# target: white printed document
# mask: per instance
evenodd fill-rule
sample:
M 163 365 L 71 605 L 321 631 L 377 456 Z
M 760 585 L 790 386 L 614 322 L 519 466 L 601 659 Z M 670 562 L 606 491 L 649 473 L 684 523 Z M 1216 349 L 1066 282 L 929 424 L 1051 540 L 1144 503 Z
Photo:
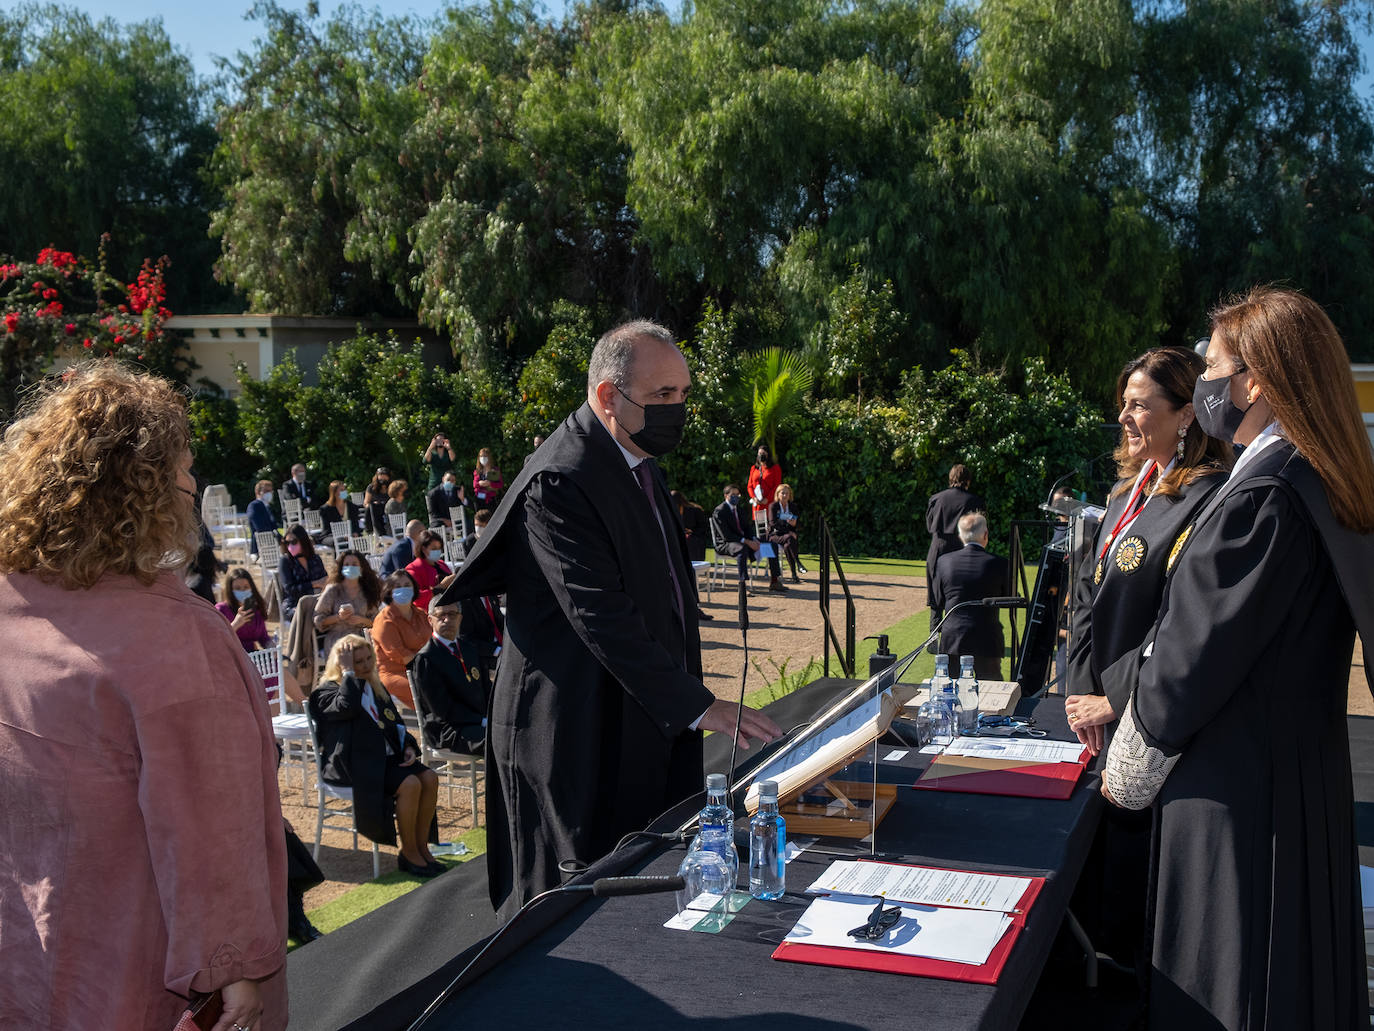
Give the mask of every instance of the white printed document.
M 1030 762 L 1078 762 L 1085 746 L 1078 741 L 1068 742 L 1043 739 L 960 737 L 945 748 L 944 754 L 952 756 L 965 756 L 1014 760 Z
M 856 939 L 847 932 L 865 924 L 875 905 L 874 899 L 833 897 L 814 900 L 786 938 L 785 942 L 900 954 L 974 965 L 983 965 L 1012 922 L 1004 913 L 903 905 L 900 920 L 879 938 L 872 940 Z
M 906 903 L 1011 913 L 1032 881 L 1028 878 L 867 861 L 839 860 L 833 863 L 806 891 L 872 897 L 877 896 Z

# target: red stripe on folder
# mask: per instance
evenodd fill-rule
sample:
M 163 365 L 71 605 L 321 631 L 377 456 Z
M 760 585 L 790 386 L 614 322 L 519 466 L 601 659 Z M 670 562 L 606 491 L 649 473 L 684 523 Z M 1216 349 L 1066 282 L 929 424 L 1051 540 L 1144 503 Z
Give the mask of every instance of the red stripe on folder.
M 937 756 L 913 786 L 918 789 L 1062 800 L 1068 799 L 1086 766 L 1088 755 L 1086 748 L 1079 762 L 1013 764 L 1009 761 L 1000 761 L 998 768 L 971 768 L 969 763 L 959 761 L 968 757 Z

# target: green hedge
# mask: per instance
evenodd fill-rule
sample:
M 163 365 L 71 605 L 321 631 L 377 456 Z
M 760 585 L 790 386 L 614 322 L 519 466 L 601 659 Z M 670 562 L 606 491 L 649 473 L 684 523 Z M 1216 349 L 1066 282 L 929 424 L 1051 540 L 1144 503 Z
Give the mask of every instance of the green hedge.
M 962 460 L 974 474 L 974 489 L 987 499 L 994 541 L 1004 540 L 1012 518 L 1034 518 L 1051 480 L 1098 449 L 1098 415 L 1061 376 L 1050 375 L 1037 358 L 1016 370 L 984 368 L 971 354 L 955 352 L 952 364 L 938 371 L 909 370 L 896 400 L 811 399 L 781 426 L 779 458 L 803 513 L 803 548 L 816 549 L 816 516 L 824 513 L 845 554 L 920 558 L 928 545 L 923 519 L 927 496 L 945 487 L 949 465 Z M 586 313 L 570 308 L 512 388 L 487 374 L 426 367 L 419 345 L 364 333 L 332 349 L 319 366 L 319 385 L 307 387 L 290 355 L 261 382 L 242 378 L 240 400 L 198 399 L 192 407 L 199 471 L 213 482 L 225 482 L 241 505 L 259 474 L 280 483 L 294 461 L 304 461 L 319 482 L 342 478 L 359 496 L 379 463 L 411 481 L 411 514 L 424 515 L 422 451 L 435 430 L 444 429 L 454 442 L 463 482 L 480 446 L 492 446 L 508 483 L 518 472 L 532 432 L 549 432 L 582 400 L 592 337 Z M 718 503 L 726 482 L 744 483 L 753 454 L 750 410 L 741 390 L 750 360 L 734 346 L 734 320 L 710 308 L 686 350 L 695 380 L 684 445 L 662 462 L 670 483 L 708 510 Z

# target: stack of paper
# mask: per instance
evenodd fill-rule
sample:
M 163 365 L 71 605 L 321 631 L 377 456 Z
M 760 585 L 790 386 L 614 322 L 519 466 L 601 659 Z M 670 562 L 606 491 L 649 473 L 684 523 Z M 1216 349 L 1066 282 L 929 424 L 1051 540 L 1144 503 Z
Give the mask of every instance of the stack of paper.
M 867 861 L 835 861 L 807 890 L 831 893 L 812 902 L 785 941 L 794 945 L 821 946 L 923 958 L 979 967 L 984 966 L 1020 911 L 1017 907 L 1033 879 Z M 901 917 L 880 939 L 858 940 L 848 932 L 864 924 L 875 905 L 875 898 L 901 905 Z

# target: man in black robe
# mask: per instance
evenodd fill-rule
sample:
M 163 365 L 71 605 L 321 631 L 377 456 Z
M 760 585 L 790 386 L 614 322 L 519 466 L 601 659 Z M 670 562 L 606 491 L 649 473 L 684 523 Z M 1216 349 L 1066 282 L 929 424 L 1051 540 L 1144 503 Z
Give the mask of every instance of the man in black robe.
M 611 330 L 596 344 L 589 367 L 587 401 L 545 441 L 516 479 L 441 604 L 503 593 L 507 596 L 505 651 L 494 688 L 488 731 L 488 868 L 492 902 L 506 917 L 535 894 L 558 885 L 560 860 L 591 863 L 611 851 L 625 832 L 641 829 L 676 802 L 700 789 L 702 774 L 701 730 L 733 732 L 738 707 L 715 699 L 702 682 L 694 579 L 662 475 L 651 458 L 671 450 L 680 441 L 691 374 L 667 329 L 639 321 Z M 769 719 L 745 708 L 740 738 L 771 739 L 781 733 Z
M 939 557 L 947 552 L 958 550 L 962 545 L 958 535 L 958 519 L 966 513 L 987 510 L 983 499 L 970 491 L 971 475 L 965 464 L 958 463 L 951 467 L 948 476 L 948 488 L 933 495 L 927 500 L 926 529 L 932 535 L 926 562 L 927 603 L 932 595 L 934 573 Z M 932 610 L 931 624 L 932 630 L 939 620 Z

